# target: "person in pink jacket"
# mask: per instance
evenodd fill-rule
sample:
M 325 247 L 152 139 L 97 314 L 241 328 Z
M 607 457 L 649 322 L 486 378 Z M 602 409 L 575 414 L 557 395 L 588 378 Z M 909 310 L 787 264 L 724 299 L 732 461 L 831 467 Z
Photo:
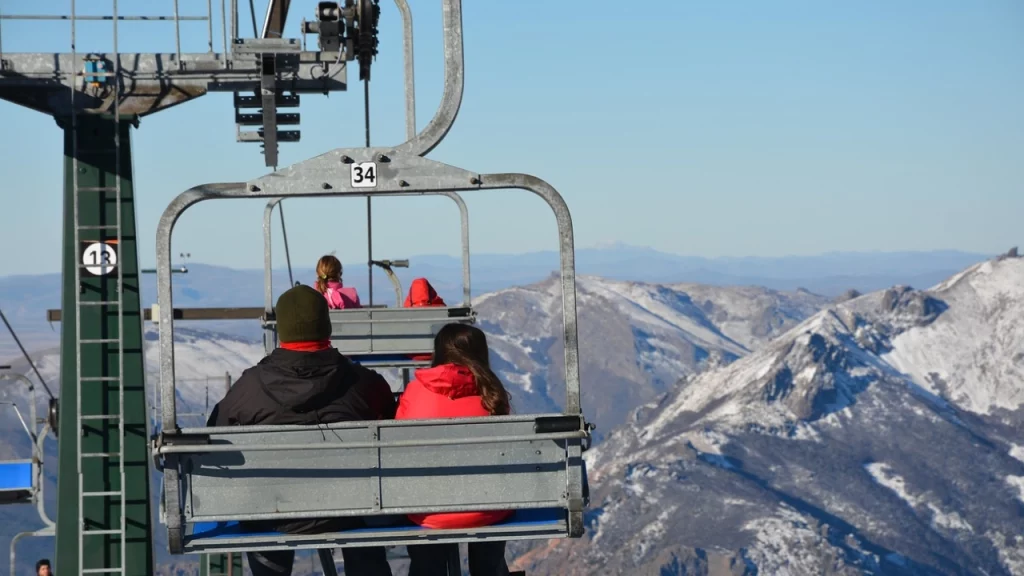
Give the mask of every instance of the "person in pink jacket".
M 345 287 L 342 282 L 342 274 L 343 270 L 341 262 L 335 257 L 331 255 L 324 255 L 318 262 L 316 269 L 317 279 L 314 287 L 327 299 L 329 309 L 348 309 L 361 307 L 359 297 L 355 288 Z

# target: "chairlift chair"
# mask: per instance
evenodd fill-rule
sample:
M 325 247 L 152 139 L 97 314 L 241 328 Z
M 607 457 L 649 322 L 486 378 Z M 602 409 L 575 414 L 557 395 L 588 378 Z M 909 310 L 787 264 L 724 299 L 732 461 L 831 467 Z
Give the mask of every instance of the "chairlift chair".
M 32 504 L 38 502 L 41 489 L 41 477 L 42 447 L 38 446 L 40 435 L 34 432 L 37 420 L 35 387 L 27 377 L 21 374 L 4 372 L 0 374 L 0 380 L 19 380 L 25 383 L 29 391 L 30 417 L 27 423 L 17 405 L 14 401 L 0 401 L 0 405 L 9 406 L 15 413 L 32 446 L 33 458 L 0 461 L 0 505 L 21 504 Z M 45 428 L 42 435 L 45 436 Z
M 448 132 L 460 107 L 463 88 L 461 0 L 443 0 L 445 83 L 440 109 L 425 129 L 396 148 L 338 149 L 252 181 L 201 185 L 180 194 L 163 212 L 156 234 L 162 432 L 153 439 L 153 458 L 163 477 L 163 512 L 171 554 L 423 544 L 579 537 L 584 534 L 583 513 L 588 497 L 582 452 L 592 430 L 581 411 L 572 220 L 567 205 L 555 189 L 538 178 L 523 174 L 479 174 L 423 158 Z M 345 422 L 321 426 L 252 426 L 178 428 L 176 408 L 173 295 L 170 262 L 173 224 L 193 204 L 212 199 L 439 194 L 518 188 L 538 194 L 554 210 L 558 230 L 563 308 L 566 396 L 563 412 L 459 419 Z M 506 522 L 480 528 L 436 530 L 411 525 L 375 527 L 316 535 L 243 532 L 239 522 L 356 516 L 370 517 L 483 510 L 515 510 Z M 353 166 L 378 166 L 372 188 L 352 186 Z M 399 317 L 369 316 L 369 320 L 399 320 L 409 323 L 402 310 L 379 310 Z M 376 315 L 378 310 L 351 311 Z
M 330 311 L 332 323 L 332 345 L 355 362 L 374 369 L 400 368 L 407 369 L 429 365 L 427 358 L 433 352 L 433 341 L 439 329 L 448 323 L 475 323 L 476 319 L 471 303 L 469 233 L 468 213 L 465 203 L 457 193 L 449 191 L 439 191 L 400 195 L 440 195 L 450 197 L 459 206 L 462 234 L 463 305 L 428 308 L 404 308 L 400 284 L 391 267 L 408 267 L 408 260 L 382 261 L 376 260 L 371 263 L 386 270 L 396 289 L 396 308 L 374 307 Z M 284 198 L 274 198 L 269 201 L 264 212 L 264 299 L 265 313 L 262 319 L 265 352 L 269 354 L 278 345 L 273 305 L 272 243 L 271 239 L 273 210 Z M 365 194 L 354 193 L 350 196 L 370 196 Z
M 46 513 L 43 492 L 43 443 L 50 430 L 51 423 L 46 421 L 40 431 L 36 432 L 37 419 L 35 386 L 27 377 L 21 374 L 0 371 L 0 380 L 19 380 L 25 384 L 29 392 L 29 419 L 27 423 L 15 402 L 0 402 L 12 407 L 32 445 L 33 455 L 31 459 L 0 461 L 0 505 L 27 504 L 35 504 L 40 518 L 44 525 L 43 529 L 15 534 L 11 540 L 9 553 L 11 574 L 15 574 L 16 564 L 16 547 L 19 541 L 27 537 L 49 537 L 55 535 L 55 524 Z

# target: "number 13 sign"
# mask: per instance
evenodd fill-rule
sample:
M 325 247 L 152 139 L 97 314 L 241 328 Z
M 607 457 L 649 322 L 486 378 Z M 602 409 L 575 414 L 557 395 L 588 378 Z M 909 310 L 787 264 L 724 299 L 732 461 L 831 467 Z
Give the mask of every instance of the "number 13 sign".
M 87 272 L 93 275 L 100 276 L 109 274 L 117 267 L 117 252 L 115 247 L 112 243 L 98 242 L 86 244 L 81 255 L 81 264 Z

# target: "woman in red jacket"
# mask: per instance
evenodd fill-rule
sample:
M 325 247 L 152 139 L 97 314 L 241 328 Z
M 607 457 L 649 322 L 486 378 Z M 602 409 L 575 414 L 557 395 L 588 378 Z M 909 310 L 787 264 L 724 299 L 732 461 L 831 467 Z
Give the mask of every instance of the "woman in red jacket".
M 419 419 L 473 417 L 510 414 L 510 396 L 489 365 L 489 356 L 485 333 L 475 327 L 462 324 L 446 324 L 435 337 L 432 366 L 418 371 L 401 396 L 395 419 Z M 512 515 L 511 511 L 474 512 L 410 515 L 411 521 L 424 527 L 440 529 L 481 527 L 499 522 Z M 505 542 L 475 542 L 468 545 L 470 576 L 507 576 L 509 572 L 504 558 Z M 443 576 L 447 574 L 448 549 L 446 545 L 416 545 L 407 547 L 411 561 L 409 576 Z

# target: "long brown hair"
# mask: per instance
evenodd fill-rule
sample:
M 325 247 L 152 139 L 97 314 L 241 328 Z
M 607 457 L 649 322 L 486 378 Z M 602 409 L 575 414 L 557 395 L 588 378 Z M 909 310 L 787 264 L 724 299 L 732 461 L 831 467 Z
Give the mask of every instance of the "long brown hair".
M 327 281 L 332 280 L 341 281 L 342 270 L 342 264 L 334 255 L 325 255 L 319 259 L 316 269 L 317 278 L 315 284 L 316 289 L 321 293 L 325 295 L 327 288 Z
M 445 325 L 438 333 L 434 342 L 433 367 L 448 364 L 454 364 L 466 367 L 473 373 L 483 406 L 491 415 L 506 415 L 511 412 L 510 397 L 500 380 L 490 368 L 487 342 L 484 332 L 473 326 L 453 323 Z

